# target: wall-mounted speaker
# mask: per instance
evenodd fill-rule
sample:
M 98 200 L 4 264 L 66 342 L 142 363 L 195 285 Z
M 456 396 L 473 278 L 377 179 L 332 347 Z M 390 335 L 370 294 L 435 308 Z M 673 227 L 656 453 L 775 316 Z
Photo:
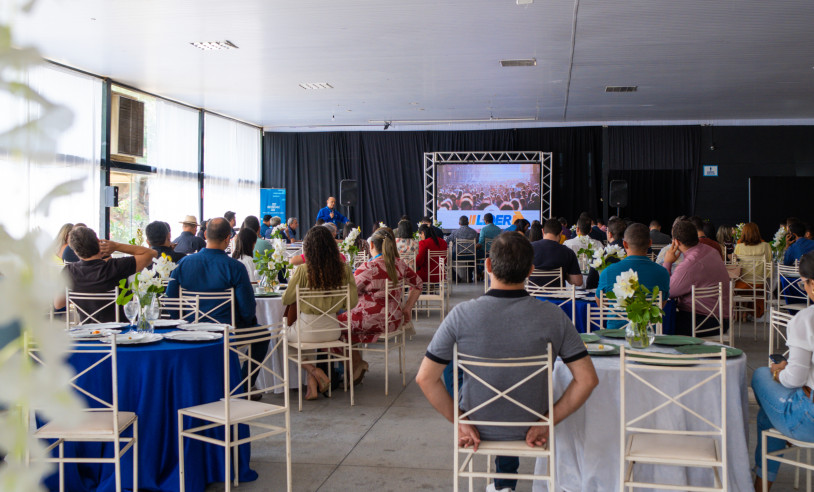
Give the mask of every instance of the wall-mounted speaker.
M 626 180 L 613 180 L 610 182 L 609 193 L 609 207 L 622 208 L 627 207 L 628 203 L 628 184 Z
M 344 206 L 351 207 L 356 206 L 358 198 L 358 185 L 356 180 L 342 180 L 340 183 L 340 204 Z

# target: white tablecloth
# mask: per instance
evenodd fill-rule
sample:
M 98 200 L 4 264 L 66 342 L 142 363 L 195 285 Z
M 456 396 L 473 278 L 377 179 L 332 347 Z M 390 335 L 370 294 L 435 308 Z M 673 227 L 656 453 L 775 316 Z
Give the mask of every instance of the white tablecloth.
M 618 491 L 620 463 L 620 362 L 618 356 L 598 356 L 592 358 L 599 378 L 599 384 L 583 407 L 556 426 L 555 435 L 556 491 Z M 752 490 L 750 470 L 752 465 L 748 445 L 748 408 L 746 374 L 746 356 L 727 359 L 727 452 L 729 476 L 729 490 Z M 682 484 L 712 485 L 712 473 L 708 470 L 690 470 L 680 467 L 654 466 L 637 464 L 633 476 L 644 481 L 655 480 L 654 471 L 658 471 L 658 481 Z M 696 391 L 679 400 L 715 423 L 719 423 L 719 380 L 707 383 Z M 658 426 L 699 430 L 711 430 L 707 425 L 670 403 L 670 408 L 659 410 Z M 704 379 L 709 373 L 701 375 L 682 373 L 681 377 L 666 371 L 659 373 L 658 385 L 668 394 L 675 395 Z M 635 392 L 638 397 L 631 397 L 632 379 L 628 377 L 627 413 L 629 418 L 666 400 L 649 388 Z M 572 379 L 570 370 L 559 360 L 553 373 L 555 398 L 559 398 Z M 533 490 L 539 492 L 547 489 L 545 482 L 535 482 Z M 543 473 L 545 462 L 539 458 L 536 467 L 538 473 Z M 655 346 L 654 350 L 675 353 L 676 351 Z M 620 341 L 607 339 L 608 344 Z M 710 410 L 701 413 L 702 407 Z
M 284 308 L 281 297 L 256 297 L 256 314 L 259 325 L 273 324 L 278 322 L 283 318 Z M 256 388 L 263 389 L 278 384 L 278 380 L 265 371 L 261 371 L 256 382 Z M 275 373 L 283 375 L 283 362 L 282 352 L 278 350 L 271 353 L 271 368 Z M 289 364 L 289 387 L 296 387 L 296 364 Z M 282 393 L 282 389 L 277 389 L 274 393 Z

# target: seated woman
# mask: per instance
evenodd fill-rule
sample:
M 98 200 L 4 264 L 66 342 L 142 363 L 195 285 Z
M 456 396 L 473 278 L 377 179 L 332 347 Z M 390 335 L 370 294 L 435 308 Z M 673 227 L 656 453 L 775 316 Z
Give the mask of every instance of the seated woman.
M 235 237 L 232 258 L 236 259 L 242 263 L 246 268 L 251 282 L 258 282 L 258 276 L 254 262 L 254 250 L 258 237 L 255 231 L 249 228 L 242 228 Z
M 379 228 L 368 241 L 371 259 L 357 268 L 354 275 L 357 289 L 361 297 L 357 306 L 350 312 L 353 343 L 374 343 L 384 331 L 386 318 L 385 307 L 385 284 L 388 279 L 391 286 L 402 281 L 411 288 L 407 301 L 401 306 L 401 296 L 397 299 L 391 299 L 388 305 L 391 320 L 396 322 L 389 327 L 390 331 L 398 329 L 402 322 L 409 322 L 412 309 L 420 294 L 423 281 L 398 256 L 392 231 L 388 228 Z M 352 352 L 354 372 L 354 384 L 359 384 L 368 368 L 368 363 L 362 359 L 358 350 Z M 347 321 L 347 313 L 337 314 L 337 319 L 341 322 Z
M 350 309 L 357 305 L 357 287 L 349 266 L 342 261 L 337 244 L 328 228 L 321 226 L 314 226 L 306 235 L 303 242 L 303 251 L 309 262 L 296 268 L 281 301 L 285 305 L 296 304 L 296 286 L 321 290 L 339 289 L 347 285 L 350 289 Z M 289 327 L 289 341 L 295 341 L 299 339 L 303 342 L 325 342 L 338 340 L 341 334 L 341 329 L 335 317 L 320 316 L 321 313 L 311 306 L 302 306 L 296 325 Z M 306 400 L 313 400 L 328 389 L 329 378 L 323 371 L 312 364 L 302 364 L 308 375 L 308 390 Z M 311 301 L 316 307 L 335 315 L 340 310 L 345 309 L 344 303 L 337 304 L 340 296 L 333 296 Z M 304 329 L 300 332 L 301 320 L 305 326 L 321 330 L 335 327 L 335 330 L 310 333 Z
M 771 247 L 768 243 L 762 240 L 757 224 L 751 222 L 745 224 L 742 229 L 742 233 L 734 249 L 735 256 L 740 258 L 756 260 L 761 259 L 768 263 L 772 261 Z M 766 283 L 765 272 L 745 271 L 741 275 L 741 279 L 735 283 L 735 289 L 752 289 L 752 284 L 762 285 Z M 763 316 L 765 310 L 764 301 L 761 299 L 757 301 L 756 314 L 758 318 Z M 745 316 L 746 313 L 741 313 Z
M 767 470 L 761 470 L 761 440 L 762 431 L 773 427 L 787 437 L 803 441 L 814 442 L 814 421 L 811 417 L 814 412 L 814 403 L 811 399 L 811 389 L 814 385 L 814 364 L 811 359 L 814 352 L 814 304 L 796 314 L 788 324 L 787 331 L 788 360 L 755 370 L 752 379 L 752 387 L 760 409 L 757 418 L 758 439 L 755 453 L 756 467 L 755 491 L 762 491 L 762 475 L 767 472 L 769 488 L 775 480 L 779 465 L 777 461 L 769 461 Z M 799 266 L 801 281 L 809 298 L 814 300 L 814 252 L 809 252 L 801 258 Z M 785 441 L 769 437 L 767 445 L 767 452 L 779 451 L 785 447 Z
M 398 227 L 396 233 L 396 245 L 400 256 L 408 255 L 413 256 L 417 255 L 419 247 L 418 241 L 413 238 L 413 231 L 411 222 L 408 220 L 402 220 L 398 223 Z
M 422 224 L 419 228 L 419 249 L 416 258 L 416 272 L 424 282 L 428 282 L 429 262 L 429 251 L 447 251 L 447 243 L 443 238 L 439 238 L 436 234 L 435 228 Z M 438 275 L 433 275 L 432 282 L 439 282 Z

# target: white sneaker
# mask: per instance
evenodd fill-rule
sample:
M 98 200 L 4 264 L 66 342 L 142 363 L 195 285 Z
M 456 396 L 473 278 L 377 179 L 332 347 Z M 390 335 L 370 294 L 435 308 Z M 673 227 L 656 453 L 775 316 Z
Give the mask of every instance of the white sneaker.
M 508 487 L 500 489 L 496 489 L 494 482 L 490 482 L 486 488 L 486 492 L 513 492 L 511 488 Z

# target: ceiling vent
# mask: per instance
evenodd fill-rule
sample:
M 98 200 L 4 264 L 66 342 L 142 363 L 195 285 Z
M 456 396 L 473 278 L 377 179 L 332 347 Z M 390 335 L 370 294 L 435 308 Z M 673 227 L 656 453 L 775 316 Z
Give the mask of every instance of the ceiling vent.
M 204 51 L 226 50 L 233 49 L 239 49 L 236 45 L 226 39 L 225 41 L 203 42 L 191 42 L 190 44 Z
M 302 89 L 309 90 L 331 89 L 335 88 L 332 85 L 326 82 L 312 83 L 307 83 L 303 82 L 298 84 Z
M 605 93 L 622 93 L 637 92 L 638 86 L 605 86 Z
M 508 67 L 531 66 L 536 66 L 536 58 L 530 59 L 521 59 L 501 60 L 500 63 L 502 67 Z

